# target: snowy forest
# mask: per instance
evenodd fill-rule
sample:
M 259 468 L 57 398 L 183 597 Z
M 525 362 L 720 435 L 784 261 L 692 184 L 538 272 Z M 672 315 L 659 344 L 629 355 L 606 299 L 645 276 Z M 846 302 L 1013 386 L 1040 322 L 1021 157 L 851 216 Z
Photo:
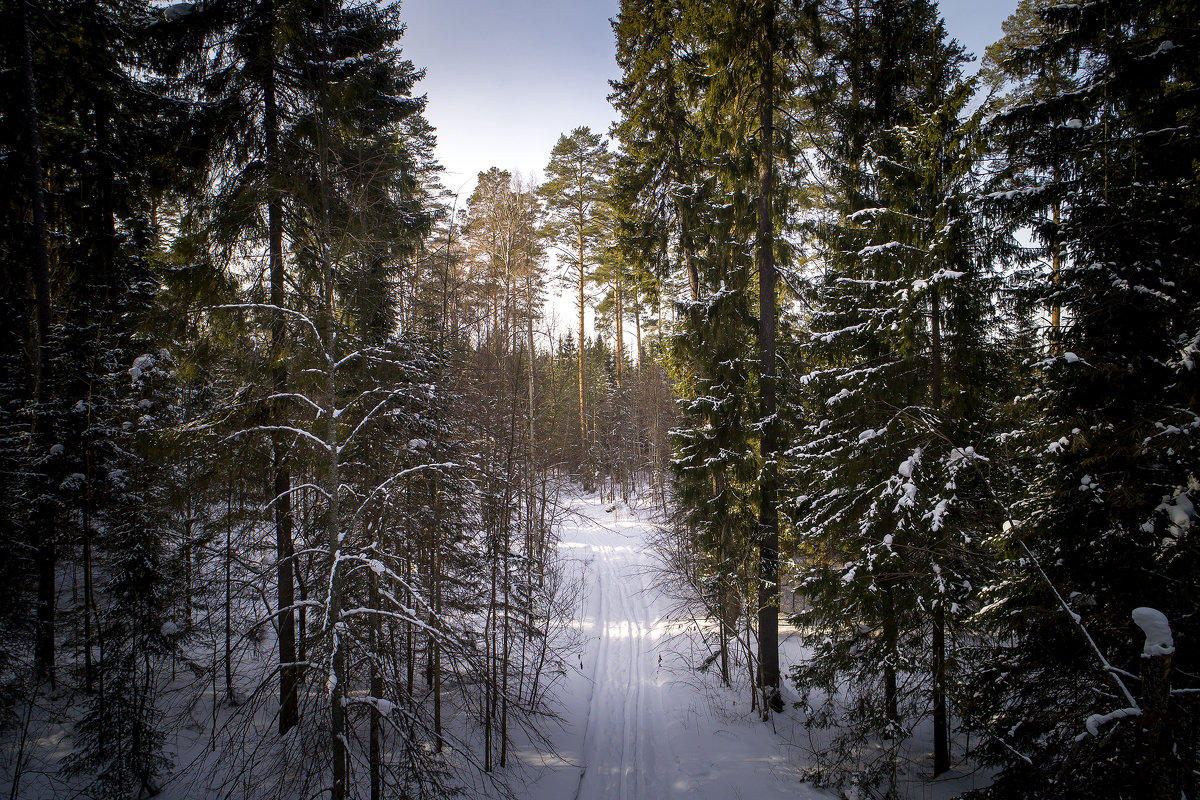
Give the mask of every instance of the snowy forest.
M 622 0 L 611 22 L 619 79 L 611 81 L 612 129 L 564 131 L 537 177 L 492 167 L 465 197 L 446 189 L 399 0 L 2 0 L 0 17 L 0 413 L 0 788 L 18 798 L 806 798 L 1196 798 L 1200 752 L 1200 540 L 1200 4 L 1192 0 L 1023 0 L 978 61 L 950 36 L 934 0 Z M 573 310 L 565 325 L 544 311 L 557 292 Z

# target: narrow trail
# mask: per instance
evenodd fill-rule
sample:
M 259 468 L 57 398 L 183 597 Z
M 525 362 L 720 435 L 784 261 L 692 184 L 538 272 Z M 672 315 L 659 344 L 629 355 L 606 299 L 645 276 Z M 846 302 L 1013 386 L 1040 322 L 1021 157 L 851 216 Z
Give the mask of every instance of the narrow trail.
M 642 526 L 630 526 L 615 518 L 575 530 L 589 535 L 584 547 L 592 551 L 588 562 L 590 595 L 580 628 L 596 643 L 590 670 L 592 689 L 586 711 L 583 762 L 576 799 L 613 798 L 620 800 L 666 796 L 679 771 L 679 760 L 670 750 L 664 721 L 663 680 L 654 646 L 661 617 L 652 607 L 655 597 L 646 587 L 647 564 Z
M 552 732 L 557 758 L 534 752 L 522 753 L 522 760 L 539 768 L 521 796 L 534 800 L 652 800 L 675 797 L 727 799 L 783 797 L 801 800 L 828 797 L 801 782 L 785 740 L 750 714 L 744 698 L 706 688 L 712 678 L 691 673 L 683 654 L 691 643 L 686 635 L 672 634 L 671 603 L 655 586 L 656 570 L 648 539 L 653 527 L 626 506 L 605 505 L 593 496 L 576 500 L 577 519 L 565 525 L 560 538 L 561 555 L 584 588 L 577 618 L 566 623 L 578 628 L 583 644 L 557 694 L 564 722 L 560 731 Z

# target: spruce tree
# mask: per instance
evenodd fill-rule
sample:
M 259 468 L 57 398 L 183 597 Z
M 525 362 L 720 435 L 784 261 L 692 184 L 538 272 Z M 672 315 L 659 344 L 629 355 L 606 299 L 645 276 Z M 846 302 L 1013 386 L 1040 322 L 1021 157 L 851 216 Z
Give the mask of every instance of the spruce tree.
M 989 733 L 982 756 L 1002 769 L 991 793 L 1004 797 L 1061 796 L 1192 796 L 1196 755 L 1183 731 L 1195 724 L 1194 708 L 1173 699 L 1156 711 L 1128 675 L 1139 671 L 1140 638 L 1129 623 L 1132 610 L 1146 605 L 1165 614 L 1181 644 L 1193 637 L 1196 551 L 1188 534 L 1195 521 L 1197 384 L 1195 361 L 1197 322 L 1196 97 L 1197 10 L 1194 4 L 1105 2 L 1044 8 L 1036 42 L 1011 52 L 998 66 L 1033 100 L 1013 104 L 995 119 L 994 130 L 1010 164 L 1007 182 L 991 197 L 1001 209 L 1033 230 L 1036 246 L 1022 275 L 1024 299 L 1033 310 L 1050 318 L 1042 350 L 1030 362 L 1035 384 L 1021 409 L 1028 423 L 1020 432 L 1028 484 L 1008 510 L 1010 523 L 998 540 L 1010 559 L 1007 582 L 994 588 L 987 617 L 998 636 L 1012 641 L 979 676 L 980 727 Z M 1173 748 L 1155 749 L 1143 733 L 1161 713 Z M 1192 680 L 1194 655 L 1182 645 L 1174 657 L 1176 683 Z M 1112 721 L 1112 711 L 1139 706 L 1139 718 Z M 1066 77 L 1061 85 L 1045 86 L 1048 73 Z
M 621 240 L 654 261 L 659 273 L 669 272 L 672 250 L 681 257 L 692 301 L 700 300 L 700 282 L 695 239 L 698 207 L 706 196 L 706 181 L 699 152 L 697 120 L 688 102 L 694 98 L 697 38 L 691 32 L 691 3 L 684 0 L 659 0 L 649 3 L 623 3 L 613 25 L 622 80 L 612 82 L 613 91 L 609 99 L 622 117 L 613 131 L 622 146 L 616 193 L 625 197 Z
M 895 787 L 898 749 L 916 721 L 932 708 L 935 774 L 949 770 L 950 721 L 947 707 L 953 660 L 947 639 L 969 606 L 974 570 L 972 546 L 987 528 L 989 502 L 976 473 L 996 384 L 990 266 L 994 251 L 971 199 L 978 181 L 980 114 L 961 120 L 974 85 L 961 79 L 962 53 L 929 3 L 880 3 L 826 9 L 814 20 L 820 72 L 808 76 L 815 107 L 828 127 L 824 147 L 832 208 L 816 228 L 824 268 L 813 289 L 809 338 L 793 357 L 805 360 L 809 372 L 802 376 L 797 441 L 790 452 L 796 498 L 791 515 L 805 564 L 800 590 L 811 602 L 799 619 L 813 638 L 814 654 L 792 673 L 813 723 L 841 728 L 837 770 Z M 858 745 L 877 736 L 889 741 L 879 758 L 862 760 Z M 850 687 L 839 700 L 836 687 Z

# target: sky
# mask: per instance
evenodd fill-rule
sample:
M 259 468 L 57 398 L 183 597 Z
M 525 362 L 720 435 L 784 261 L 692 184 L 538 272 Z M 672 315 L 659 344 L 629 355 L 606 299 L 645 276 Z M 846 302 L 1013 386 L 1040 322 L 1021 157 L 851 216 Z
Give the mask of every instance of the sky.
M 408 27 L 402 41 L 405 56 L 428 71 L 418 90 L 428 94 L 427 117 L 438 130 L 438 156 L 446 170 L 442 181 L 450 190 L 469 192 L 479 171 L 496 166 L 528 176 L 540 175 L 559 136 L 583 124 L 606 134 L 615 114 L 606 100 L 610 79 L 618 78 L 610 19 L 617 14 L 618 0 L 403 0 L 402 15 Z
M 618 77 L 610 19 L 618 12 L 618 0 L 403 0 L 402 15 L 408 25 L 402 43 L 406 57 L 427 73 L 417 90 L 428 95 L 427 117 L 438 130 L 438 156 L 446 171 L 442 180 L 449 189 L 469 194 L 477 173 L 494 165 L 530 177 L 539 177 L 559 136 L 582 124 L 605 134 L 616 116 L 607 101 L 608 81 Z M 1001 34 L 1001 22 L 1015 9 L 1017 0 L 946 0 L 940 5 L 949 33 L 977 55 Z

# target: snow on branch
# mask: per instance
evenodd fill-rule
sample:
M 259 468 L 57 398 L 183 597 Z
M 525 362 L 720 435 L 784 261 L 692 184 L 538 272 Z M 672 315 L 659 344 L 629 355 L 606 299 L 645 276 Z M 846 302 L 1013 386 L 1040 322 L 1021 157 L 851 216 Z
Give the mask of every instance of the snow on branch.
M 243 309 L 275 311 L 298 318 L 312 331 L 318 343 L 324 346 L 319 332 L 315 324 L 307 315 L 295 310 L 271 304 L 261 303 L 245 303 L 241 304 L 224 304 L 210 307 L 206 310 L 236 310 Z M 326 352 L 326 361 L 331 360 Z
M 280 399 L 293 399 L 302 401 L 310 406 L 315 410 L 318 417 L 324 413 L 324 410 L 315 402 L 304 394 L 298 393 L 278 393 L 264 398 L 265 402 Z
M 1089 736 L 1099 736 L 1099 728 L 1110 722 L 1121 719 L 1142 716 L 1142 710 L 1135 706 L 1115 710 L 1106 714 L 1094 714 L 1089 716 L 1085 723 L 1086 731 L 1076 736 L 1074 742 L 1081 742 Z
M 260 432 L 281 431 L 295 434 L 300 437 L 308 439 L 320 449 L 329 452 L 329 445 L 323 440 L 307 431 L 290 426 L 282 425 L 261 425 L 233 432 L 226 437 L 225 440 L 231 439 L 237 436 L 243 435 L 255 432 Z
M 427 469 L 438 468 L 451 469 L 460 466 L 454 462 L 443 462 L 439 463 L 422 464 L 401 471 L 390 477 L 377 486 L 372 491 L 363 501 L 351 517 L 356 518 L 365 508 L 370 501 L 378 494 L 383 491 L 392 483 L 410 474 Z
M 375 406 L 366 413 L 351 432 L 347 435 L 343 443 L 339 446 L 337 451 L 339 455 L 349 445 L 356 435 L 374 416 L 383 407 L 395 396 L 402 393 L 402 390 L 398 389 L 392 391 Z M 344 407 L 341 411 L 346 411 Z
M 328 499 L 329 495 L 324 489 L 316 484 L 310 483 L 307 483 L 294 486 L 288 490 L 278 494 L 264 505 L 264 510 L 271 507 L 280 499 L 305 489 L 314 489 Z

